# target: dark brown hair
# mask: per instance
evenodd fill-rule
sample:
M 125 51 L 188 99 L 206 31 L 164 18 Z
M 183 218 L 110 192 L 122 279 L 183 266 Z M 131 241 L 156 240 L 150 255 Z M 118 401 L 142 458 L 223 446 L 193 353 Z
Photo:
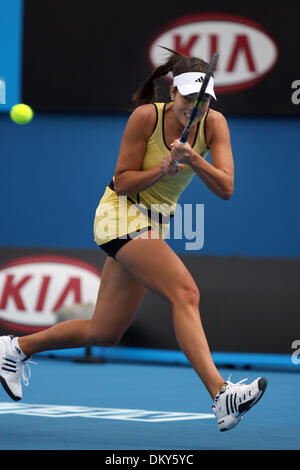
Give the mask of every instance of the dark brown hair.
M 188 72 L 201 72 L 206 73 L 208 63 L 199 58 L 195 57 L 188 57 L 166 47 L 160 46 L 171 53 L 171 54 L 165 63 L 157 67 L 133 95 L 132 97 L 135 107 L 152 102 L 157 100 L 157 90 L 154 84 L 154 81 L 159 78 L 165 76 L 170 72 L 172 72 L 174 77 L 180 74 Z

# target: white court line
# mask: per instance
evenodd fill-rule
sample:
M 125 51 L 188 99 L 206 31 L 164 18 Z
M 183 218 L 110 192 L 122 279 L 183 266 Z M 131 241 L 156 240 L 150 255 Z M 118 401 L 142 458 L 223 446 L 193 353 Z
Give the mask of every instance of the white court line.
M 76 417 L 118 420 L 132 421 L 149 422 L 163 422 L 172 421 L 191 420 L 210 419 L 215 417 L 214 414 L 202 413 L 178 412 L 158 411 L 126 409 L 108 408 L 99 408 L 79 406 L 44 405 L 38 404 L 14 403 L 6 403 L 0 403 L 0 414 L 16 414 L 20 415 L 33 416 L 57 418 L 63 418 Z

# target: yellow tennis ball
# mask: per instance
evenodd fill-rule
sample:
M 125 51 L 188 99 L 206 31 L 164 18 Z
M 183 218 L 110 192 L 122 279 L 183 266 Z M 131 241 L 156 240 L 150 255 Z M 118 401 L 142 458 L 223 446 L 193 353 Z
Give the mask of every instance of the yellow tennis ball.
M 34 113 L 30 106 L 20 103 L 22 104 L 17 104 L 12 107 L 10 111 L 10 116 L 13 121 L 18 124 L 25 124 L 29 123 L 32 119 L 34 115 Z

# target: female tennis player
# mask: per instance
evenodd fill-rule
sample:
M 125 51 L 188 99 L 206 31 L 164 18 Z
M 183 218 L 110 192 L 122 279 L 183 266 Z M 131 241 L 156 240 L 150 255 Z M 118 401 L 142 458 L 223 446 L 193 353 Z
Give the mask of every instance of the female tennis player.
M 219 430 L 225 431 L 237 425 L 244 413 L 260 399 L 266 387 L 266 380 L 261 376 L 250 384 L 226 382 L 214 364 L 202 325 L 199 310 L 199 290 L 191 275 L 181 260 L 165 241 L 170 221 L 181 193 L 195 176 L 214 193 L 225 201 L 233 194 L 234 178 L 234 166 L 228 127 L 225 117 L 220 113 L 210 109 L 210 101 L 215 98 L 213 82 L 211 78 L 194 124 L 184 145 L 178 141 L 186 125 L 208 65 L 197 57 L 189 58 L 170 50 L 171 53 L 164 64 L 158 67 L 133 96 L 136 107 L 130 116 L 123 135 L 114 176 L 104 193 L 96 210 L 94 227 L 95 241 L 108 255 L 103 268 L 98 296 L 94 314 L 91 320 L 81 319 L 59 323 L 41 332 L 21 337 L 1 336 L 0 341 L 1 383 L 11 398 L 19 401 L 22 397 L 22 380 L 28 384 L 24 368 L 30 356 L 40 351 L 98 345 L 110 346 L 118 342 L 135 317 L 147 289 L 159 294 L 171 304 L 174 327 L 178 343 L 211 396 Z M 166 103 L 156 102 L 154 81 L 171 72 L 174 78 L 170 89 L 171 101 Z M 209 150 L 212 164 L 205 160 Z

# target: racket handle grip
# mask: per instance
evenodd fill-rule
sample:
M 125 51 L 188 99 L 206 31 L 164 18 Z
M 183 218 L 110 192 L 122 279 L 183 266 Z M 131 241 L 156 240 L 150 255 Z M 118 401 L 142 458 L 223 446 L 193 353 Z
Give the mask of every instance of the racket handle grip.
M 182 136 L 179 141 L 179 143 L 184 145 L 186 143 L 187 139 L 185 136 Z M 178 166 L 178 163 L 175 159 L 174 164 L 176 166 Z

